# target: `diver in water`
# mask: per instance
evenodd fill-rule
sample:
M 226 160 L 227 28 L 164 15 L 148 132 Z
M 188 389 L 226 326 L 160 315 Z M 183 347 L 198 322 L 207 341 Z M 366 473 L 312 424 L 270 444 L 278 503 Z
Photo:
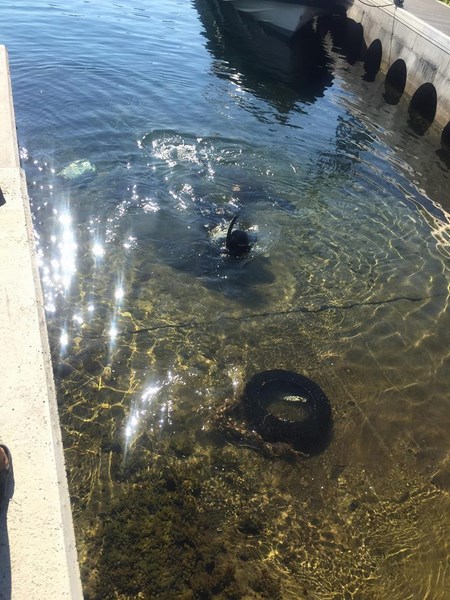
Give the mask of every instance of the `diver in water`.
M 233 232 L 233 227 L 239 215 L 235 215 L 232 219 L 228 228 L 226 240 L 226 248 L 230 256 L 237 258 L 247 255 L 250 251 L 252 242 L 248 233 L 240 229 L 235 229 Z

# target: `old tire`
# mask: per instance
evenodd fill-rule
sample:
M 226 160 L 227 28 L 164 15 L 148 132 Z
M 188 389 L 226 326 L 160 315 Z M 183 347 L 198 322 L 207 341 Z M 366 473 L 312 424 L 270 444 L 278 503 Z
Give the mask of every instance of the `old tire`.
M 328 399 L 323 391 L 315 382 L 304 376 L 291 371 L 279 370 L 268 370 L 254 375 L 245 387 L 242 399 L 245 416 L 250 426 L 256 430 L 266 442 L 283 442 L 291 445 L 297 450 L 311 454 L 321 451 L 325 446 L 329 438 L 331 423 L 331 408 Z

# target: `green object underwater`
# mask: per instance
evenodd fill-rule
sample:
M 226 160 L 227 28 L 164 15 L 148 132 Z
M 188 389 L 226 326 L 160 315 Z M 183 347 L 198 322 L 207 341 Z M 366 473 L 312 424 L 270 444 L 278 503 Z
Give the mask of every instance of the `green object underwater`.
M 59 172 L 58 175 L 66 179 L 74 179 L 79 177 L 87 173 L 93 173 L 96 171 L 96 167 L 87 160 L 76 160 L 68 165 Z

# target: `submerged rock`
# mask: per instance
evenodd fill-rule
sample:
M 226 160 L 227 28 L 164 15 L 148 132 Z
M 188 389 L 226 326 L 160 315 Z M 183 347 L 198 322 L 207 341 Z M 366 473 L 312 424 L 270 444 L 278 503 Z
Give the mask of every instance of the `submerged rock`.
M 95 165 L 92 165 L 88 160 L 84 160 L 80 159 L 72 162 L 60 171 L 58 175 L 66 179 L 74 179 L 79 177 L 87 173 L 95 173 L 96 169 Z

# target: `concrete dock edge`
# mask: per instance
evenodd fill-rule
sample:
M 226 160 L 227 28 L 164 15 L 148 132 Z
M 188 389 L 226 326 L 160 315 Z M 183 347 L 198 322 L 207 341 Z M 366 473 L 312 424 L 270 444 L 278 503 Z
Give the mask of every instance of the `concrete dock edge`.
M 411 98 L 418 89 L 425 84 L 432 84 L 436 90 L 437 98 L 436 110 L 434 120 L 439 127 L 444 128 L 450 121 L 450 37 L 407 11 L 388 3 L 380 3 L 376 0 L 355 0 L 347 12 L 347 17 L 362 25 L 365 44 L 368 48 L 376 39 L 382 44 L 381 69 L 386 74 L 392 64 L 399 59 L 403 61 L 406 67 L 407 75 L 405 89 L 405 95 Z M 450 9 L 442 5 L 445 17 L 450 19 Z
M 0 209 L 0 351 L 2 370 L 0 381 L 0 442 L 10 447 L 14 468 L 14 493 L 9 503 L 7 513 L 2 515 L 0 526 L 0 600 L 79 600 L 83 599 L 65 466 L 42 294 L 36 258 L 33 228 L 24 172 L 20 167 L 7 49 L 0 45 L 0 187 L 7 202 Z

